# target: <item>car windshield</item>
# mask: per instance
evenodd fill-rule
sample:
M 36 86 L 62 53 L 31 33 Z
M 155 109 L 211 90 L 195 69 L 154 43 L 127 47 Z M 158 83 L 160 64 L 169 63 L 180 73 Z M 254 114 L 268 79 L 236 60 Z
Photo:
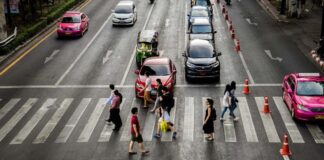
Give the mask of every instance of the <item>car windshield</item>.
M 196 5 L 201 6 L 207 6 L 208 5 L 206 0 L 197 0 Z
M 211 45 L 193 45 L 195 46 L 190 46 L 189 53 L 189 57 L 192 58 L 212 58 L 213 56 L 213 49 Z
M 138 43 L 137 47 L 139 48 L 137 49 L 144 50 L 151 50 L 152 46 L 151 43 L 147 43 L 141 42 L 143 43 Z
M 192 33 L 211 33 L 211 26 L 209 25 L 193 25 L 192 28 Z
M 302 96 L 324 96 L 324 82 L 298 82 L 297 89 L 297 95 Z
M 192 17 L 208 17 L 208 12 L 204 10 L 193 10 L 191 14 Z
M 152 76 L 165 76 L 170 75 L 171 72 L 170 71 L 168 65 L 146 65 L 142 67 L 140 74 L 143 75 L 144 75 L 146 71 L 147 72 Z
M 80 21 L 81 21 L 79 17 L 63 17 L 61 22 L 64 23 L 80 23 Z
M 124 14 L 132 13 L 132 7 L 131 7 L 127 5 L 128 6 L 122 5 L 120 5 L 116 7 L 115 12 L 115 13 L 119 13 Z

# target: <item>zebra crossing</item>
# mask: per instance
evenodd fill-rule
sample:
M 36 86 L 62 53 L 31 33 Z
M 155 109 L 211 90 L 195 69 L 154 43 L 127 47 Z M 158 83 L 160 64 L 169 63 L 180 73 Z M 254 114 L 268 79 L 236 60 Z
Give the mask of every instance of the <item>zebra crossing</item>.
M 107 98 L 83 98 L 79 100 L 72 98 L 62 98 L 64 99 L 52 98 L 43 99 L 35 98 L 14 98 L 10 99 L 2 99 L 0 109 L 0 144 L 16 145 L 31 142 L 32 144 L 53 143 L 83 143 L 95 140 L 97 142 L 109 142 L 112 135 L 116 134 L 119 141 L 130 141 L 130 108 L 141 106 L 141 101 L 134 98 L 124 98 L 120 108 L 121 112 L 125 116 L 121 130 L 116 133 L 112 132 L 113 125 L 107 125 L 104 123 L 98 123 L 105 120 L 108 109 L 105 103 Z M 235 113 L 241 119 L 237 122 L 233 122 L 226 113 L 224 122 L 215 121 L 215 125 L 221 125 L 223 130 L 216 130 L 216 137 L 218 132 L 224 132 L 224 142 L 234 143 L 242 141 L 249 143 L 256 143 L 264 141 L 260 138 L 264 133 L 268 143 L 281 143 L 280 136 L 284 133 L 278 131 L 279 126 L 283 126 L 289 135 L 293 143 L 309 143 L 324 144 L 324 133 L 318 125 L 314 124 L 297 124 L 291 118 L 290 114 L 281 97 L 273 97 L 269 99 L 273 105 L 271 108 L 280 114 L 266 114 L 260 111 L 263 107 L 263 97 L 252 97 L 252 99 L 245 97 L 238 97 L 239 105 Z M 199 134 L 195 129 L 199 123 L 203 123 L 201 119 L 196 116 L 200 114 L 204 116 L 205 112 L 203 107 L 206 97 L 175 97 L 175 105 L 171 112 L 171 120 L 175 125 L 178 138 L 175 140 L 172 139 L 172 133 L 164 133 L 160 140 L 153 139 L 153 135 L 156 133 L 157 121 L 157 117 L 148 110 L 140 109 L 143 112 L 147 112 L 142 118 L 139 114 L 139 120 L 142 121 L 142 133 L 144 141 L 159 141 L 165 142 L 176 141 L 187 141 L 191 142 L 196 141 L 202 141 L 194 135 L 203 134 L 202 130 Z M 255 123 L 255 116 L 260 116 L 263 133 L 258 133 L 257 127 Z M 220 111 L 221 97 L 213 98 L 218 111 L 218 117 L 220 117 Z M 303 133 L 299 130 L 298 125 L 303 125 L 307 129 L 308 133 Z M 307 134 L 312 137 L 312 141 L 302 138 Z M 238 139 L 237 134 L 244 134 L 245 139 Z M 241 127 L 243 133 L 237 133 L 237 127 Z M 49 137 L 54 137 L 55 141 L 49 141 Z M 254 116 L 255 110 L 260 114 Z M 37 136 L 29 136 L 34 132 Z M 242 125 L 235 125 L 240 122 Z M 69 109 L 71 114 L 67 114 Z M 98 131 L 101 133 L 94 133 Z M 61 127 L 58 127 L 60 123 Z

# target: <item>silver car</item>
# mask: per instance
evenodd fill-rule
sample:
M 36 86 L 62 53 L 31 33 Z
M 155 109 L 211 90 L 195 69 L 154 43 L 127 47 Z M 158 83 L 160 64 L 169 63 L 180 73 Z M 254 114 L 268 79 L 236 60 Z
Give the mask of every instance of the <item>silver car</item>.
M 120 1 L 117 5 L 115 9 L 111 12 L 113 12 L 112 17 L 112 21 L 113 25 L 134 25 L 137 19 L 137 13 L 135 5 L 133 1 Z

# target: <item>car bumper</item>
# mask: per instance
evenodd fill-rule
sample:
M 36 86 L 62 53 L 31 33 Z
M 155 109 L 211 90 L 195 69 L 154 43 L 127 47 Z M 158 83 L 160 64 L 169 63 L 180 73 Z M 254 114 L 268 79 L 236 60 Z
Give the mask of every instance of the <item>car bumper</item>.
M 81 30 L 79 31 L 67 31 L 69 32 L 65 31 L 57 30 L 57 35 L 61 37 L 69 36 L 74 37 L 74 36 L 78 36 L 82 35 L 82 31 Z
M 295 118 L 300 120 L 307 121 L 320 121 L 322 120 L 323 122 L 324 118 L 324 113 L 317 113 L 311 112 L 307 112 L 300 110 L 296 110 L 295 113 Z
M 113 19 L 112 21 L 113 25 L 133 25 L 134 23 L 133 19 L 129 20 L 121 20 Z
M 194 79 L 202 78 L 216 78 L 220 77 L 220 71 L 218 69 L 214 69 L 210 71 L 211 70 L 207 71 L 198 71 L 187 69 L 186 72 L 188 78 L 196 78 Z

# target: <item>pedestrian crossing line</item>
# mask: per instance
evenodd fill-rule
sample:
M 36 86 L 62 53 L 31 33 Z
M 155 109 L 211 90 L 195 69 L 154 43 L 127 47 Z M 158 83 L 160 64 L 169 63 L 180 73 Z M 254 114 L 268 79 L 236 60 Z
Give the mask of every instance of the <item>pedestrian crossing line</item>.
M 142 132 L 143 140 L 146 141 L 152 141 L 154 130 L 157 123 L 157 118 L 155 114 L 150 112 L 148 109 L 145 120 L 145 123 L 143 127 L 143 134 Z
M 12 99 L 3 106 L 0 110 L 0 121 L 15 105 L 22 99 L 18 98 L 14 98 Z
M 77 141 L 78 142 L 88 142 L 92 133 L 94 130 L 98 121 L 101 116 L 102 113 L 105 108 L 105 103 L 107 100 L 107 98 L 100 98 L 97 104 L 88 121 L 80 135 Z
M 69 107 L 73 101 L 73 99 L 71 98 L 67 98 L 62 102 L 60 106 L 56 111 L 48 122 L 38 135 L 34 140 L 33 143 L 35 144 L 44 143 L 47 139 L 56 126 L 59 121 L 63 116 L 66 111 Z
M 263 105 L 264 97 L 255 97 L 255 100 L 259 110 L 259 114 L 260 114 L 267 137 L 269 142 L 272 143 L 279 143 L 281 142 L 275 127 L 271 114 L 267 114 L 260 111 L 263 110 Z
M 306 124 L 307 127 L 311 134 L 314 139 L 315 142 L 319 144 L 324 144 L 324 135 L 322 131 L 321 130 L 318 125 L 312 124 Z
M 223 126 L 224 130 L 225 142 L 237 142 L 236 132 L 235 131 L 233 119 L 230 119 L 228 115 L 228 114 L 225 113 L 224 117 Z M 223 98 L 220 98 L 221 106 L 220 104 L 221 108 L 221 112 L 223 108 L 222 102 Z
M 129 141 L 131 137 L 131 132 L 130 134 L 131 128 L 131 124 L 130 120 L 131 116 L 131 112 L 130 110 L 127 118 L 127 119 L 123 128 L 123 131 L 121 137 L 120 136 L 120 141 Z M 134 98 L 132 104 L 131 103 L 131 108 L 135 107 L 136 98 Z
M 80 103 L 70 118 L 67 123 L 64 127 L 62 131 L 60 133 L 58 137 L 57 137 L 55 142 L 58 143 L 63 143 L 67 142 L 67 141 L 71 134 L 73 130 L 77 124 L 87 107 L 90 103 L 91 102 L 91 98 L 84 98 Z
M 175 129 L 174 131 L 176 132 L 176 126 L 177 128 L 175 118 L 177 106 L 177 99 L 178 98 L 174 97 L 174 106 L 172 110 L 171 109 L 170 118 L 171 122 L 174 124 L 173 128 Z M 171 142 L 173 139 L 173 132 L 166 132 L 168 133 L 163 133 L 161 139 L 162 142 Z
M 109 125 L 105 124 L 103 129 L 98 140 L 98 142 L 107 142 L 109 141 L 112 134 L 113 126 L 115 125 Z M 124 104 L 126 99 L 124 97 L 123 101 L 120 106 L 120 111 L 122 111 Z
M 22 144 L 23 142 L 31 132 L 34 128 L 39 122 L 47 112 L 49 110 L 50 106 L 54 105 L 56 98 L 48 98 L 43 104 L 33 116 L 27 123 L 20 131 L 10 143 L 11 144 Z
M 293 143 L 305 143 L 302 136 L 297 127 L 295 123 L 292 119 L 290 113 L 285 104 L 283 101 L 282 97 L 273 97 L 274 100 L 277 108 L 278 109 L 281 116 L 283 120 L 287 130 L 288 130 L 290 137 L 291 138 Z
M 34 98 L 30 98 L 15 114 L 0 130 L 0 141 L 4 140 L 3 139 L 15 126 L 24 116 L 32 107 L 38 100 L 39 99 Z
M 246 136 L 247 142 L 258 142 L 258 140 L 257 133 L 256 133 L 253 121 L 249 107 L 247 101 L 245 97 L 239 97 L 237 98 L 239 101 L 239 107 L 238 107 L 240 111 L 243 124 L 243 126 Z
M 188 141 L 192 142 L 194 138 L 194 97 L 185 97 L 185 107 L 184 120 L 183 135 L 183 139 L 184 141 Z

